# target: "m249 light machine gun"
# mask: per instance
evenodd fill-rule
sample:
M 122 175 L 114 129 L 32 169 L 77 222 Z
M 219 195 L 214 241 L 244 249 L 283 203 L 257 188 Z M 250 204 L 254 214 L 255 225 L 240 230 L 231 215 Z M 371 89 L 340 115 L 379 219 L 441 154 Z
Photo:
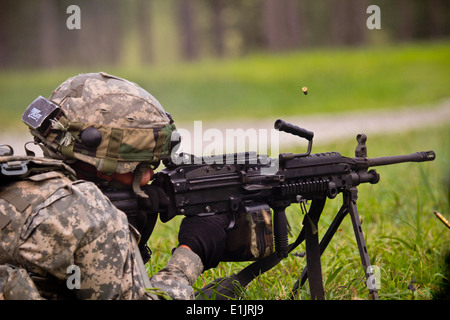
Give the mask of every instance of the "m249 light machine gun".
M 363 133 L 358 135 L 355 157 L 345 157 L 337 152 L 311 154 L 314 133 L 278 119 L 275 123 L 276 129 L 304 138 L 308 141 L 307 152 L 301 154 L 281 153 L 277 159 L 273 159 L 253 153 L 240 153 L 204 158 L 200 161 L 194 161 L 194 156 L 188 155 L 192 161 L 176 164 L 172 161 L 166 162 L 166 168 L 157 174 L 155 182 L 163 186 L 171 201 L 172 209 L 160 213 L 160 219 L 164 222 L 172 219 L 174 215 L 197 215 L 228 214 L 232 216 L 232 222 L 229 228 L 228 241 L 233 248 L 224 261 L 234 261 L 257 260 L 237 274 L 236 278 L 244 288 L 252 279 L 273 267 L 304 240 L 306 241 L 306 266 L 293 289 L 293 294 L 309 278 L 311 299 L 324 299 L 324 292 L 320 258 L 345 216 L 350 215 L 370 294 L 373 299 L 377 299 L 378 295 L 373 273 L 362 230 L 357 208 L 357 186 L 363 183 L 375 184 L 381 179 L 375 170 L 368 168 L 406 162 L 433 161 L 436 154 L 432 151 L 421 152 L 405 155 L 371 158 L 367 158 L 366 137 Z M 288 224 L 284 210 L 293 203 L 299 203 L 305 212 L 302 229 L 294 243 L 288 244 Z M 343 204 L 319 243 L 318 223 L 327 198 L 333 199 L 339 194 L 343 194 Z M 262 238 L 258 234 L 259 226 L 250 227 L 253 233 L 249 251 L 243 246 L 237 245 L 233 238 L 242 237 L 241 217 L 246 215 L 246 224 L 264 221 L 265 226 L 270 225 L 270 230 L 264 229 Z M 266 246 L 260 244 L 269 236 L 271 240 L 273 235 L 275 251 L 270 243 Z M 306 213 L 305 201 L 311 201 L 310 209 Z M 238 257 L 241 251 L 255 253 Z M 232 232 L 236 229 L 241 229 L 237 234 Z M 250 215 L 256 212 L 263 214 L 257 215 Z

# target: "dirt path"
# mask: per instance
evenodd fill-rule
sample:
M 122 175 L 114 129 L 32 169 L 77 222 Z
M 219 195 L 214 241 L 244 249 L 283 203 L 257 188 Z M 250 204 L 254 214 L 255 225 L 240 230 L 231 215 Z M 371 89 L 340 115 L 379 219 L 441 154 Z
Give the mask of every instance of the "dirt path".
M 415 107 L 403 108 L 395 110 L 372 111 L 358 112 L 348 112 L 335 115 L 316 115 L 300 117 L 281 117 L 285 121 L 314 132 L 314 145 L 321 144 L 337 141 L 344 139 L 355 139 L 357 134 L 364 133 L 369 136 L 376 134 L 389 134 L 427 127 L 443 125 L 450 122 L 450 98 L 432 106 Z M 202 129 L 204 133 L 209 129 L 218 129 L 221 133 L 228 129 L 236 129 L 240 128 L 244 130 L 253 129 L 263 129 L 270 130 L 274 127 L 275 118 L 262 120 L 254 121 L 250 119 L 230 121 L 226 123 L 220 122 L 207 122 L 202 123 Z M 285 133 L 280 133 L 278 139 L 280 148 L 292 146 L 294 144 L 304 143 L 306 146 L 306 141 L 296 136 Z M 184 128 L 191 132 L 195 131 L 193 124 L 182 124 L 177 125 L 178 128 Z
M 316 115 L 300 117 L 285 117 L 283 120 L 315 132 L 314 140 L 315 144 L 325 143 L 342 139 L 353 138 L 359 133 L 370 135 L 383 133 L 390 134 L 425 127 L 442 125 L 450 122 L 450 100 L 445 100 L 436 105 L 419 108 L 403 108 L 396 110 L 371 111 L 344 113 L 336 115 Z M 222 133 L 224 138 L 226 130 L 234 130 L 241 129 L 245 130 L 252 129 L 258 130 L 263 129 L 270 131 L 276 119 L 270 119 L 254 121 L 250 120 L 235 120 L 224 123 L 219 121 L 205 122 L 201 124 L 200 133 L 193 123 L 177 122 L 177 127 L 191 134 L 191 138 L 185 136 L 184 143 L 190 142 L 192 146 L 202 138 L 202 148 L 196 150 L 210 151 L 214 149 L 213 141 L 222 143 L 215 137 L 210 137 Z M 5 132 L 0 132 L 0 144 L 10 144 L 14 149 L 16 154 L 24 154 L 23 144 L 31 139 L 29 133 L 25 130 L 13 133 Z M 292 135 L 283 133 L 279 135 L 279 147 L 298 143 L 302 140 Z M 195 149 L 190 150 L 196 154 Z M 39 154 L 39 149 L 34 149 Z M 205 136 L 207 132 L 211 133 Z

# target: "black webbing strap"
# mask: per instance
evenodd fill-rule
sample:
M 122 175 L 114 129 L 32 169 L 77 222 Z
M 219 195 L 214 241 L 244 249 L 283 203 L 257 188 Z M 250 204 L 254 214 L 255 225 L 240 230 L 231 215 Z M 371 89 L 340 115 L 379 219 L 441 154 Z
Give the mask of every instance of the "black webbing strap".
M 309 280 L 310 292 L 312 300 L 324 300 L 324 292 L 322 276 L 322 272 L 320 258 L 321 255 L 319 247 L 318 228 L 317 224 L 320 217 L 321 212 L 308 212 L 305 216 L 303 224 L 305 231 L 306 249 L 307 271 Z
M 309 272 L 311 295 L 312 299 L 319 299 L 323 298 L 323 285 L 320 264 L 320 254 L 318 240 L 318 231 L 313 234 L 314 230 L 311 225 L 307 225 L 307 220 L 312 219 L 315 224 L 316 232 L 317 230 L 317 222 L 324 207 L 326 199 L 325 197 L 319 198 L 313 200 L 310 208 L 304 219 L 304 226 L 295 241 L 289 245 L 288 253 L 294 250 L 306 237 L 307 253 L 307 260 L 308 270 L 314 270 Z M 277 265 L 283 258 L 279 258 L 275 252 L 270 255 L 254 262 L 242 270 L 237 275 L 237 279 L 242 287 L 247 286 L 253 279 Z M 308 261 L 308 252 L 311 259 Z

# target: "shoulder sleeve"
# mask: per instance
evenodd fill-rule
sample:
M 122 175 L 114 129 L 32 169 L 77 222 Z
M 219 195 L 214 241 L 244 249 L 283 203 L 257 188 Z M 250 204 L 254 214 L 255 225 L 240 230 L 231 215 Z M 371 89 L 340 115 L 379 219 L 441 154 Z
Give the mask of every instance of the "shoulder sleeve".
M 71 185 L 70 194 L 56 199 L 51 197 L 39 206 L 33 230 L 25 240 L 21 247 L 21 254 L 24 260 L 28 262 L 28 266 L 41 273 L 49 273 L 61 280 L 65 280 L 69 277 L 68 268 L 74 265 L 80 269 L 80 289 L 73 289 L 78 298 L 85 299 L 132 299 L 147 298 L 142 274 L 139 271 L 126 215 L 115 207 L 109 201 L 93 183 L 82 181 Z

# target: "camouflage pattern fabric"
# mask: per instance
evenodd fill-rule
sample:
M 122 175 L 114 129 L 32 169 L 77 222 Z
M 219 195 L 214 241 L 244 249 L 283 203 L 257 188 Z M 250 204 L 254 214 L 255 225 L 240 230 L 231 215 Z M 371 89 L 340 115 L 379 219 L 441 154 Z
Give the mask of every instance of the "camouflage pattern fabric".
M 51 95 L 50 100 L 61 108 L 62 112 L 61 118 L 53 121 L 53 129 L 46 135 L 30 128 L 32 134 L 40 139 L 44 145 L 51 148 L 60 158 L 69 159 L 77 159 L 95 166 L 102 173 L 121 173 L 132 172 L 140 162 L 155 163 L 162 159 L 170 156 L 171 135 L 177 129 L 158 101 L 149 93 L 136 84 L 121 78 L 101 72 L 97 73 L 82 74 L 71 78 L 62 83 Z M 96 147 L 87 147 L 81 139 L 81 133 L 88 128 L 95 128 L 101 135 L 101 140 Z M 52 154 L 51 158 L 59 158 Z
M 11 220 L 3 225 L 0 235 L 0 263 L 3 269 L 3 274 L 9 276 L 11 270 L 6 270 L 4 266 L 10 264 L 28 271 L 42 298 L 55 299 L 71 297 L 81 299 L 150 299 L 155 297 L 146 290 L 144 275 L 140 272 L 137 261 L 139 253 L 133 245 L 126 215 L 113 206 L 110 202 L 93 183 L 84 181 L 72 181 L 59 172 L 53 171 L 34 175 L 20 181 L 0 187 L 0 212 Z M 180 251 L 171 260 L 166 267 L 151 280 L 153 287 L 159 286 L 177 299 L 188 299 L 193 297 L 193 290 L 190 286 L 203 269 L 200 260 L 194 253 Z M 80 289 L 68 290 L 66 282 L 68 275 L 68 267 L 73 265 L 80 267 Z M 27 289 L 23 289 L 25 299 Z M 167 279 L 172 279 L 170 284 Z M 17 295 L 12 297 L 21 298 Z
M 174 254 L 167 265 L 155 275 L 152 277 L 151 282 L 153 286 L 159 288 L 168 294 L 172 299 L 181 300 L 194 299 L 194 294 L 192 286 L 203 270 L 203 265 L 199 256 L 187 248 L 179 247 L 172 253 Z
M 0 265 L 0 300 L 43 300 L 37 288 L 25 269 L 20 268 L 16 268 L 12 266 L 4 265 Z
M 235 227 L 229 230 L 228 229 L 227 245 L 226 250 L 222 258 L 222 261 L 244 261 L 257 260 L 266 257 L 274 252 L 273 242 L 272 221 L 271 215 L 269 209 L 266 210 L 262 209 L 249 212 L 245 214 L 236 214 L 235 219 Z

